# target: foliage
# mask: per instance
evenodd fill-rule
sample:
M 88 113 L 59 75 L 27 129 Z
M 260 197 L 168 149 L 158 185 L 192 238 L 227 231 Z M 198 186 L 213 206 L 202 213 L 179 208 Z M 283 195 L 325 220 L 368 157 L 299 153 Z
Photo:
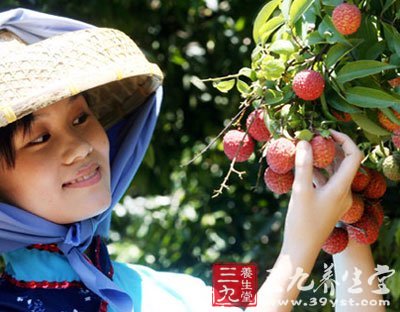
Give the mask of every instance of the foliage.
M 263 185 L 257 181 L 259 170 L 255 157 L 250 160 L 255 165 L 241 167 L 247 170 L 246 180 L 232 179 L 229 191 L 211 200 L 213 189 L 217 188 L 229 166 L 223 153 L 221 144 L 214 144 L 208 152 L 203 154 L 188 166 L 183 166 L 216 137 L 222 125 L 226 125 L 237 110 L 241 99 L 238 93 L 221 93 L 208 87 L 200 79 L 225 75 L 239 68 L 250 68 L 240 71 L 241 91 L 245 91 L 251 84 L 252 61 L 250 57 L 251 49 L 256 47 L 252 42 L 253 22 L 266 1 L 258 0 L 232 0 L 228 1 L 176 0 L 91 0 L 85 1 L 5 0 L 0 3 L 0 11 L 20 6 L 78 19 L 100 26 L 118 28 L 129 34 L 145 52 L 149 58 L 160 65 L 166 75 L 165 84 L 165 99 L 152 144 L 144 162 L 124 200 L 116 207 L 110 239 L 114 258 L 149 265 L 155 269 L 184 272 L 200 277 L 210 284 L 211 264 L 217 261 L 257 262 L 260 271 L 259 280 L 263 281 L 266 274 L 265 270 L 271 268 L 280 249 L 282 229 L 288 198 L 284 196 L 278 198 L 266 192 Z M 395 209 L 389 209 L 384 231 L 374 249 L 377 262 L 385 264 L 400 270 L 400 263 L 396 251 L 400 244 L 399 215 Z M 257 25 L 264 25 L 264 31 L 276 30 L 283 25 L 275 7 L 269 18 L 264 11 L 264 21 L 258 20 Z M 322 276 L 323 264 L 333 261 L 327 255 L 321 254 L 315 267 L 313 278 L 318 282 Z M 394 208 L 399 198 L 398 190 L 393 189 L 385 199 L 385 206 Z M 392 307 L 398 310 L 398 295 L 391 286 L 393 293 Z M 377 4 L 371 12 L 380 12 L 380 0 Z M 291 13 L 300 21 L 305 14 Z M 324 48 L 322 44 L 315 47 L 315 53 Z M 338 44 L 336 54 L 340 55 L 342 46 Z M 400 285 L 398 277 L 392 284 Z M 321 312 L 321 306 L 313 309 Z M 301 296 L 314 296 L 306 293 Z M 293 24 L 297 28 L 300 23 Z

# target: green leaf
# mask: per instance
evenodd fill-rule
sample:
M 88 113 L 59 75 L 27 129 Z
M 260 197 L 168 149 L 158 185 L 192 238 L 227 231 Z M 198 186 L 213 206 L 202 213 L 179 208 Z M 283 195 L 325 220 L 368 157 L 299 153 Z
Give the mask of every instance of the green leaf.
M 389 24 L 383 22 L 382 25 L 383 25 L 385 37 L 388 44 L 389 49 L 394 53 L 400 54 L 400 34 L 397 30 L 396 28 Z
M 255 71 L 250 68 L 246 67 L 244 67 L 240 69 L 238 73 L 240 75 L 242 75 L 249 78 L 253 81 L 255 81 L 257 79 Z
M 383 15 L 386 11 L 387 9 L 388 11 L 389 7 L 393 5 L 398 0 L 387 0 L 381 12 L 380 13 L 382 17 Z
M 375 135 L 380 136 L 390 135 L 390 133 L 381 127 L 379 126 L 367 117 L 366 114 L 362 113 L 353 113 L 355 114 L 351 114 L 352 119 L 359 127 L 368 132 Z
M 148 167 L 153 168 L 154 168 L 155 160 L 155 154 L 154 149 L 152 144 L 150 144 L 147 150 L 144 158 L 144 162 Z
M 213 82 L 213 86 L 221 92 L 226 93 L 234 87 L 235 83 L 235 79 L 228 79 L 230 80 L 219 81 Z
M 314 0 L 294 0 L 290 8 L 289 19 L 289 26 L 293 26 L 297 21 L 310 7 L 313 4 Z
M 314 134 L 314 133 L 307 129 L 303 129 L 295 132 L 295 138 L 297 139 L 309 141 L 313 138 Z
M 283 54 L 288 55 L 292 54 L 295 50 L 295 48 L 292 42 L 288 40 L 277 40 L 273 42 L 269 48 L 270 51 L 279 54 Z
M 262 26 L 260 30 L 261 42 L 264 43 L 268 40 L 269 36 L 279 27 L 284 23 L 284 17 L 281 15 L 274 17 Z
M 241 94 L 245 94 L 249 93 L 250 90 L 250 86 L 245 82 L 239 79 L 238 78 L 236 86 L 238 90 Z
M 330 48 L 327 54 L 325 62 L 326 66 L 329 68 L 334 65 L 346 55 L 354 48 L 347 45 L 341 43 L 337 43 Z
M 293 0 L 283 0 L 281 6 L 280 4 L 280 9 L 285 20 L 288 21 L 289 19 L 290 5 L 291 7 L 292 1 Z
M 285 70 L 285 65 L 283 61 L 279 59 L 270 58 L 265 58 L 262 63 L 261 67 L 263 72 L 264 77 L 268 80 L 274 80 L 279 79 Z
M 384 91 L 376 89 L 364 87 L 360 87 L 356 87 L 350 88 L 345 91 L 346 100 L 350 103 L 360 107 L 371 108 L 380 108 L 393 106 L 395 104 L 400 104 L 400 100 L 388 93 Z
M 308 10 L 313 3 L 315 1 L 311 0 L 294 0 L 290 8 L 289 19 L 289 25 L 292 26 L 296 23 L 299 18 Z
M 278 91 L 270 89 L 267 89 L 264 97 L 266 104 L 272 105 L 274 104 L 281 103 L 284 98 L 284 96 L 283 92 Z
M 256 43 L 258 43 L 260 39 L 261 32 L 260 31 L 262 27 L 268 20 L 277 7 L 281 2 L 281 0 L 273 0 L 264 5 L 264 6 L 259 12 L 254 22 L 253 33 L 253 38 Z
M 306 36 L 305 42 L 308 45 L 314 45 L 318 44 L 325 43 L 325 39 L 320 35 L 318 31 L 314 31 L 310 33 Z
M 395 115 L 391 109 L 387 108 L 381 108 L 380 110 L 388 117 L 390 121 L 398 125 L 400 125 L 400 121 Z
M 395 66 L 377 61 L 371 60 L 361 60 L 359 61 L 349 62 L 338 72 L 337 77 L 337 81 L 342 84 L 346 82 L 359 78 L 368 76 L 379 73 L 384 70 L 397 68 Z
M 333 6 L 335 7 L 341 4 L 342 2 L 343 4 L 343 0 L 324 0 L 322 1 L 323 5 L 329 6 Z
M 386 41 L 384 40 L 377 42 L 368 48 L 366 52 L 365 53 L 365 58 L 373 60 L 379 57 L 385 51 L 386 47 Z
M 357 107 L 348 103 L 339 96 L 336 94 L 330 94 L 326 97 L 327 99 L 328 105 L 339 111 L 349 113 L 359 113 L 362 111 Z
M 390 58 L 389 63 L 393 65 L 400 66 L 400 55 L 394 54 L 392 54 Z

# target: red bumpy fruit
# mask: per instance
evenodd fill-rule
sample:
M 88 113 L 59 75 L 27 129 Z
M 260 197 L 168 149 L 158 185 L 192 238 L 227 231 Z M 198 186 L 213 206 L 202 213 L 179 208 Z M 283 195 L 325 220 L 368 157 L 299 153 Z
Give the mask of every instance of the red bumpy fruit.
M 332 21 L 334 25 L 338 32 L 344 35 L 348 35 L 352 34 L 356 32 L 360 26 L 361 22 L 361 13 L 357 6 L 350 4 L 344 3 L 337 6 L 334 10 L 332 16 Z
M 399 149 L 400 147 L 400 129 L 397 129 L 393 131 L 392 137 L 392 141 L 395 146 L 395 147 Z
M 270 168 L 265 169 L 264 177 L 264 181 L 267 187 L 273 192 L 277 194 L 282 194 L 287 193 L 292 189 L 292 185 L 294 180 L 294 175 L 292 171 L 290 171 L 284 174 L 279 174 L 275 172 Z
M 294 166 L 295 160 L 295 156 L 296 148 L 294 143 L 290 140 L 283 137 L 278 139 L 271 141 L 268 147 L 266 155 L 266 159 L 268 164 L 273 171 L 279 174 L 284 174 L 291 170 Z
M 364 202 L 361 196 L 360 196 L 356 194 L 352 194 L 352 204 L 351 206 L 341 218 L 340 220 L 345 223 L 349 224 L 357 222 L 362 216 L 364 212 Z
M 317 134 L 310 142 L 312 147 L 313 155 L 313 163 L 314 167 L 321 168 L 325 168 L 329 166 L 333 161 L 335 157 L 335 141 L 331 138 L 325 138 Z
M 245 134 L 245 132 L 238 130 L 229 130 L 225 135 L 223 139 L 223 143 L 224 151 L 227 157 L 231 160 L 233 159 L 241 143 L 243 138 L 243 143 L 238 153 L 236 158 L 236 162 L 242 162 L 246 161 L 250 157 L 254 150 L 254 142 L 251 137 Z
M 358 222 L 346 226 L 350 238 L 361 244 L 370 244 L 374 243 L 377 239 L 379 234 L 379 229 L 378 225 L 372 216 L 364 214 Z
M 332 255 L 338 253 L 342 251 L 347 247 L 348 243 L 348 235 L 347 231 L 343 228 L 337 227 L 335 227 L 328 238 L 322 246 L 322 249 L 327 253 Z
M 371 175 L 371 179 L 364 191 L 364 195 L 366 198 L 373 199 L 378 199 L 382 197 L 385 194 L 387 186 L 385 178 L 382 174 L 377 171 L 373 170 L 370 170 Z
M 376 201 L 376 202 L 367 203 L 365 207 L 364 215 L 365 214 L 371 216 L 374 218 L 379 228 L 380 227 L 381 227 L 383 223 L 384 218 L 384 214 L 383 207 L 380 203 L 381 202 Z
M 345 122 L 349 122 L 352 121 L 351 115 L 349 113 L 333 110 L 332 111 L 332 115 L 339 121 Z
M 359 192 L 363 191 L 367 186 L 369 183 L 371 179 L 371 175 L 369 169 L 363 166 L 360 166 L 352 182 L 352 186 L 351 184 L 352 191 Z
M 246 121 L 246 125 L 248 129 L 248 133 L 251 135 L 254 140 L 261 142 L 265 142 L 269 140 L 271 136 L 270 132 L 266 126 L 264 119 L 264 110 L 260 109 L 258 109 L 249 114 L 249 115 Z
M 323 76 L 319 73 L 315 71 L 311 70 L 303 70 L 295 75 L 292 86 L 293 90 L 298 97 L 304 100 L 314 100 L 320 97 L 324 91 L 325 83 Z
M 400 129 L 400 125 L 393 122 L 381 111 L 379 110 L 377 114 L 379 123 L 386 129 L 389 131 L 393 132 L 396 130 Z M 400 113 L 396 111 L 392 110 L 392 111 L 396 118 L 400 120 Z

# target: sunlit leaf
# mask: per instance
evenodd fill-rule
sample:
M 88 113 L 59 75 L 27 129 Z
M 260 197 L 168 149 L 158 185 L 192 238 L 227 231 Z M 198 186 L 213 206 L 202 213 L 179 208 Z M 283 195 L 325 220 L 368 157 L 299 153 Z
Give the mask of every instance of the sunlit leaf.
M 236 86 L 238 90 L 241 94 L 245 94 L 249 93 L 250 90 L 250 86 L 245 82 L 239 79 L 238 78 Z
M 273 0 L 264 5 L 264 6 L 259 12 L 254 22 L 253 33 L 253 38 L 255 43 L 259 42 L 261 33 L 261 29 L 262 27 L 268 20 L 277 7 L 281 2 L 281 0 Z
M 279 27 L 284 23 L 284 17 L 281 15 L 274 17 L 262 26 L 260 30 L 261 42 L 265 43 L 268 39 L 271 34 Z
M 228 79 L 230 80 L 226 80 L 213 82 L 213 86 L 220 91 L 224 93 L 228 92 L 230 90 L 234 87 L 235 83 L 235 79 Z
M 289 19 L 289 25 L 294 25 L 297 21 L 310 7 L 313 3 L 315 1 L 311 0 L 294 0 L 290 8 Z

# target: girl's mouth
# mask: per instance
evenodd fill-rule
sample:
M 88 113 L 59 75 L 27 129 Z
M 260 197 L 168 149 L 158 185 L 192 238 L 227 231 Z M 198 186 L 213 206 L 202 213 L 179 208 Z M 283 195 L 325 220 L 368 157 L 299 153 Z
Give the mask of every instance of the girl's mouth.
M 99 169 L 99 167 L 97 167 L 94 171 L 76 179 L 69 182 L 63 184 L 63 187 L 74 188 L 78 188 L 91 186 L 99 182 L 102 178 L 101 173 Z

